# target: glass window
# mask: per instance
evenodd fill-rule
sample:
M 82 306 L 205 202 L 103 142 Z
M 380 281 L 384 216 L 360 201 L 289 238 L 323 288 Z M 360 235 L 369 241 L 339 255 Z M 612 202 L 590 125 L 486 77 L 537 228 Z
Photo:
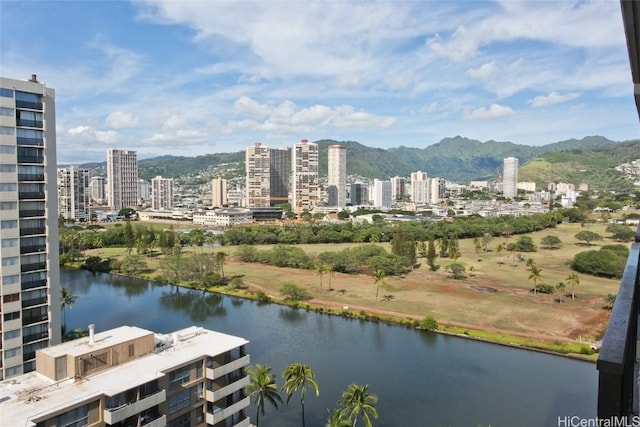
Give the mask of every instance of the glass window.
M 19 261 L 19 257 L 5 257 L 3 258 L 2 259 L 2 266 L 6 266 L 17 265 Z
M 8 239 L 2 239 L 0 245 L 3 248 L 14 247 L 18 247 L 18 239 L 16 238 L 12 238 Z
M 191 393 L 190 389 L 185 389 L 169 397 L 169 413 L 172 414 L 183 408 L 184 408 L 190 405 L 190 401 Z
M 6 331 L 3 333 L 5 341 L 6 340 L 17 338 L 20 336 L 20 329 L 16 329 L 14 330 Z
M 0 222 L 0 229 L 10 229 L 17 228 L 18 224 L 17 220 L 3 220 L 1 221 Z
M 56 425 L 62 427 L 82 427 L 88 425 L 88 405 L 83 405 L 83 406 L 73 409 L 62 414 L 57 416 L 56 421 Z
M 0 192 L 16 191 L 17 187 L 15 183 L 0 183 Z
M 7 294 L 3 296 L 3 303 L 8 303 L 18 301 L 20 300 L 20 295 L 19 293 L 15 293 L 13 294 Z
M 172 420 L 171 420 L 167 423 L 167 427 L 190 427 L 191 423 L 191 418 L 190 413 L 186 413 L 186 414 L 181 415 Z
M 0 202 L 0 210 L 13 210 L 17 208 L 17 202 Z
M 0 116 L 4 116 L 13 117 L 14 113 L 14 108 L 0 107 Z
M 190 381 L 190 366 L 185 366 L 173 371 L 169 374 L 169 378 L 170 386 L 173 387 L 186 383 Z
M 12 173 L 16 171 L 16 165 L 8 164 L 0 164 L 0 172 L 8 173 Z
M 2 276 L 2 283 L 3 285 L 14 284 L 19 282 L 20 276 L 18 275 L 10 275 L 6 276 Z
M 15 128 L 11 127 L 4 126 L 0 126 L 0 135 L 14 135 L 15 131 Z
M 17 101 L 36 102 L 40 102 L 40 95 L 33 93 L 16 91 L 15 94 L 15 98 Z
M 4 88 L 0 88 L 0 96 L 2 97 L 6 97 L 13 98 L 14 96 L 14 92 L 12 89 Z
M 36 139 L 42 139 L 43 137 L 43 131 L 41 130 L 29 129 L 17 129 L 17 135 L 19 138 Z
M 13 320 L 20 319 L 20 313 L 18 310 L 17 312 L 13 312 L 7 313 L 4 314 L 3 318 L 5 322 L 8 321 Z

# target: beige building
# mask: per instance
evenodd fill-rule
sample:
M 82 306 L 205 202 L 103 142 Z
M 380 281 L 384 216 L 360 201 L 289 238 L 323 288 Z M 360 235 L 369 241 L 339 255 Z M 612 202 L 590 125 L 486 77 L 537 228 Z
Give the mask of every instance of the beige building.
M 250 364 L 250 357 L 245 351 L 248 340 L 196 327 L 192 327 L 164 335 L 135 327 L 125 326 L 94 334 L 91 324 L 89 336 L 37 351 L 37 371 L 0 383 L 0 409 L 2 426 L 47 427 L 77 425 L 100 426 L 141 426 L 156 427 L 170 425 L 249 427 L 250 423 L 245 411 L 251 402 L 243 391 L 249 380 L 243 369 Z
M 292 199 L 291 208 L 298 216 L 305 210 L 312 211 L 318 204 L 320 199 L 319 176 L 319 150 L 317 144 L 308 142 L 308 140 L 304 139 L 298 143 L 294 144 L 292 150 L 292 161 L 291 165 L 292 173 Z
M 107 153 L 107 197 L 109 205 L 113 210 L 118 211 L 123 208 L 136 208 L 138 204 L 138 178 L 137 155 L 136 151 L 132 151 L 113 149 L 109 149 Z
M 219 177 L 212 180 L 212 207 L 222 207 L 227 205 L 227 180 Z
M 58 223 L 56 152 L 55 91 L 33 77 L 29 80 L 17 80 L 0 77 L 0 298 L 0 311 L 2 315 L 0 327 L 0 379 L 10 378 L 35 369 L 35 355 L 37 350 L 61 341 Z M 0 405 L 0 425 L 16 425 L 4 422 L 1 417 L 8 412 Z
M 245 152 L 246 172 L 246 180 L 245 184 L 246 194 L 246 207 L 267 207 L 288 202 L 288 174 L 287 163 L 288 151 L 285 149 L 273 149 L 261 144 L 257 141 L 254 145 L 247 147 Z
M 328 185 L 327 189 L 328 197 L 328 206 L 337 207 L 345 207 L 346 205 L 347 192 L 346 183 L 347 174 L 346 167 L 346 147 L 339 145 L 330 145 L 328 148 Z
M 151 208 L 154 210 L 173 210 L 173 186 L 174 182 L 173 178 L 164 178 L 161 176 L 157 176 L 151 180 Z

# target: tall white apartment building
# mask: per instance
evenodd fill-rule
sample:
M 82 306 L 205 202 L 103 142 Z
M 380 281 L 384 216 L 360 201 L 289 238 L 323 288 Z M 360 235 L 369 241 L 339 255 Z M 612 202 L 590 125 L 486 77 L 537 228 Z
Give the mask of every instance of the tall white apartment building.
M 414 204 L 425 204 L 429 203 L 429 182 L 428 177 L 426 172 L 417 171 L 411 173 L 411 189 L 412 191 L 411 198 Z
M 249 427 L 250 420 L 247 414 L 250 399 L 243 390 L 250 382 L 244 368 L 250 364 L 250 357 L 245 351 L 248 340 L 197 327 L 191 327 L 165 335 L 126 325 L 97 334 L 91 324 L 89 336 L 37 351 L 37 371 L 17 377 L 15 383 L 7 381 L 0 383 L 2 426 L 142 426 L 149 427 L 172 426 L 210 426 Z
M 374 179 L 372 195 L 373 195 L 373 206 L 380 209 L 385 210 L 390 209 L 393 203 L 392 196 L 392 188 L 391 181 L 385 181 Z
M 106 195 L 105 190 L 106 182 L 105 178 L 100 176 L 90 178 L 89 187 L 90 199 L 97 204 L 103 204 L 106 200 Z
M 90 211 L 89 171 L 90 170 L 70 166 L 70 167 L 57 169 L 58 215 L 68 220 L 77 221 L 89 221 L 91 216 Z
M 286 149 L 273 149 L 256 142 L 254 145 L 247 147 L 245 152 L 246 172 L 246 206 L 251 208 L 254 207 L 267 207 L 288 202 L 288 167 L 287 165 L 288 153 Z
M 328 206 L 345 207 L 346 205 L 347 194 L 346 181 L 347 176 L 346 165 L 346 147 L 339 145 L 332 145 L 328 147 Z
M 143 179 L 138 179 L 137 188 L 137 193 L 138 203 L 143 202 L 150 202 L 151 198 L 152 191 L 150 182 Z
M 518 159 L 514 157 L 504 158 L 503 168 L 502 187 L 504 197 L 513 198 L 517 197 L 518 169 Z
M 173 210 L 173 185 L 174 181 L 173 178 L 164 178 L 161 176 L 157 176 L 151 180 L 151 208 L 154 210 Z
M 429 193 L 429 203 L 433 205 L 439 204 L 446 196 L 446 180 L 442 178 L 437 177 L 429 179 L 430 186 Z
M 395 201 L 403 199 L 407 191 L 407 187 L 406 178 L 397 176 L 391 178 L 392 190 L 392 199 Z
M 305 138 L 298 143 L 294 144 L 292 150 L 292 209 L 298 216 L 305 210 L 312 211 L 318 204 L 320 199 L 319 176 L 319 149 L 317 144 L 308 142 Z
M 0 251 L 1 265 L 0 308 L 2 324 L 0 330 L 0 380 L 35 370 L 36 350 L 61 342 L 57 196 L 56 170 L 55 91 L 40 83 L 34 74 L 29 82 L 0 77 Z M 3 407 L 1 419 L 8 412 Z
M 138 203 L 138 176 L 137 153 L 133 151 L 113 149 L 109 149 L 107 153 L 107 196 L 108 202 L 112 209 L 118 211 L 123 208 L 135 208 Z
M 211 189 L 212 199 L 212 207 L 222 207 L 227 205 L 227 180 L 222 178 L 217 177 L 212 179 Z

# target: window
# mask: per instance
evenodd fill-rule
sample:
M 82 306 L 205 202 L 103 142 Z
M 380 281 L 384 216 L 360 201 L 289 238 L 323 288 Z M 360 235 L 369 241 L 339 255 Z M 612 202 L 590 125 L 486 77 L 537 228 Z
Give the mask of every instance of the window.
M 16 191 L 17 187 L 15 183 L 0 183 L 0 192 L 5 192 Z
M 10 358 L 18 356 L 21 354 L 21 348 L 19 347 L 11 349 L 4 350 L 6 351 L 4 353 L 5 357 L 6 358 Z
M 4 88 L 0 88 L 0 97 L 6 97 L 13 98 L 14 96 L 14 92 L 12 89 Z
M 3 333 L 5 341 L 6 340 L 8 340 L 20 337 L 20 329 L 17 329 L 13 330 L 7 331 Z
M 4 116 L 13 117 L 14 113 L 14 109 L 12 108 L 0 107 L 0 116 Z
M 3 248 L 13 247 L 17 247 L 19 242 L 17 238 L 13 238 L 9 239 L 2 239 L 0 245 Z
M 0 172 L 7 173 L 12 173 L 16 172 L 16 166 L 11 164 L 0 164 Z
M 4 257 L 6 258 L 2 258 L 2 266 L 6 266 L 17 265 L 19 261 L 19 258 L 17 257 Z
M 169 375 L 169 379 L 170 387 L 175 387 L 182 384 L 186 383 L 190 381 L 190 366 L 185 366 L 173 371 Z
M 17 228 L 18 224 L 17 220 L 3 220 L 1 221 L 0 222 L 0 229 L 10 229 Z
M 0 202 L 0 210 L 15 210 L 17 207 L 17 202 Z
M 14 135 L 15 131 L 14 127 L 0 126 L 0 135 Z M 1 150 L 0 152 L 2 152 Z
M 34 102 L 35 103 L 40 102 L 40 100 L 41 96 L 37 94 L 28 92 L 24 92 L 16 91 L 15 93 L 15 97 L 16 101 Z
M 88 405 L 84 405 L 74 409 L 60 415 L 56 417 L 56 425 L 62 427 L 82 427 L 88 425 Z
M 7 322 L 5 321 L 15 320 L 20 318 L 20 312 L 18 311 L 16 312 L 5 313 L 3 317 L 4 321 Z
M 135 353 L 135 349 L 134 344 L 129 344 L 128 349 L 128 353 L 129 357 L 134 357 Z
M 184 408 L 190 405 L 190 401 L 191 393 L 190 389 L 185 389 L 169 397 L 169 413 L 172 414 L 183 408 Z
M 167 427 L 190 427 L 190 413 L 186 413 L 182 415 L 175 418 L 175 419 L 171 420 L 167 423 Z
M 5 370 L 5 377 L 8 378 L 17 375 L 22 374 L 20 365 L 15 367 L 7 368 Z
M 8 276 L 2 276 L 2 284 L 5 285 L 17 283 L 19 282 L 19 275 L 10 275 Z
M 8 294 L 3 296 L 3 301 L 4 303 L 8 303 L 18 301 L 20 300 L 20 296 L 19 293 L 16 293 L 12 294 Z

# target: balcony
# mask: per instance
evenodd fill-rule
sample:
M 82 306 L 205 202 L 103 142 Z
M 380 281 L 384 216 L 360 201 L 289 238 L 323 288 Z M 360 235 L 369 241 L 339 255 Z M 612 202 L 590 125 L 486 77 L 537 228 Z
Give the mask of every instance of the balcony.
M 27 272 L 46 269 L 46 262 L 41 262 L 37 263 L 25 264 L 21 265 L 21 272 Z
M 636 233 L 630 252 L 611 315 L 604 337 L 597 362 L 597 369 L 599 373 L 598 400 L 598 417 L 605 419 L 628 416 L 638 413 L 638 408 L 640 401 L 640 394 L 638 388 L 638 361 L 640 341 L 638 335 L 640 278 L 639 274 L 640 256 L 640 226 Z
M 40 182 L 45 180 L 44 174 L 18 174 L 18 180 L 19 182 L 32 181 Z
M 26 308 L 33 307 L 33 306 L 47 304 L 48 300 L 46 296 L 43 297 L 35 298 L 24 300 L 22 300 L 22 308 Z
M 33 316 L 23 317 L 23 320 L 22 325 L 24 326 L 28 326 L 32 324 L 37 323 L 48 321 L 48 316 L 46 315 L 36 315 L 38 316 Z
M 23 254 L 36 253 L 41 252 L 45 252 L 46 250 L 46 245 L 34 245 L 30 246 L 21 246 L 20 249 L 20 253 Z
M 166 390 L 160 390 L 155 393 L 148 395 L 141 399 L 134 402 L 129 402 L 114 408 L 108 408 L 103 411 L 104 421 L 108 424 L 115 424 L 137 414 L 160 404 L 166 400 Z
M 250 380 L 247 375 L 239 380 L 214 391 L 206 390 L 205 398 L 209 402 L 214 402 L 232 394 L 237 391 L 242 389 L 248 385 Z
M 29 281 L 23 281 L 21 284 L 21 289 L 24 290 L 32 289 L 36 288 L 45 287 L 47 286 L 47 282 L 45 278 L 41 280 Z
M 205 420 L 207 424 L 214 425 L 226 419 L 236 413 L 248 407 L 250 403 L 250 397 L 246 397 L 241 400 L 231 405 L 226 407 L 220 406 L 214 407 L 213 411 L 206 413 Z
M 20 231 L 20 236 L 37 235 L 43 235 L 47 232 L 45 227 L 33 227 L 31 228 L 21 228 Z
M 34 146 L 44 146 L 44 140 L 41 138 L 33 138 L 17 137 L 17 145 Z
M 17 163 L 20 164 L 44 164 L 44 156 L 40 156 L 20 155 L 20 153 L 17 157 Z
M 23 336 L 23 344 L 25 344 L 45 339 L 48 339 L 49 336 L 48 331 L 44 331 L 39 333 Z
M 45 210 L 43 209 L 37 209 L 33 210 L 20 210 L 19 212 L 19 216 L 20 218 L 33 217 L 41 217 L 45 216 Z
M 34 102 L 19 100 L 15 101 L 17 109 L 18 108 L 23 108 L 35 110 L 42 110 L 43 106 L 44 105 L 40 102 Z
M 42 128 L 43 126 L 43 121 L 35 120 L 30 120 L 20 119 L 16 120 L 17 127 L 25 127 Z
M 250 358 L 249 354 L 244 356 L 216 368 L 206 368 L 206 378 L 213 380 L 221 377 L 231 372 L 249 365 L 250 363 Z
M 32 192 L 25 191 L 27 192 L 19 192 L 18 195 L 19 200 L 30 200 L 28 199 L 44 200 L 45 198 L 45 193 L 44 191 L 40 192 L 36 191 L 35 192 L 31 191 Z

